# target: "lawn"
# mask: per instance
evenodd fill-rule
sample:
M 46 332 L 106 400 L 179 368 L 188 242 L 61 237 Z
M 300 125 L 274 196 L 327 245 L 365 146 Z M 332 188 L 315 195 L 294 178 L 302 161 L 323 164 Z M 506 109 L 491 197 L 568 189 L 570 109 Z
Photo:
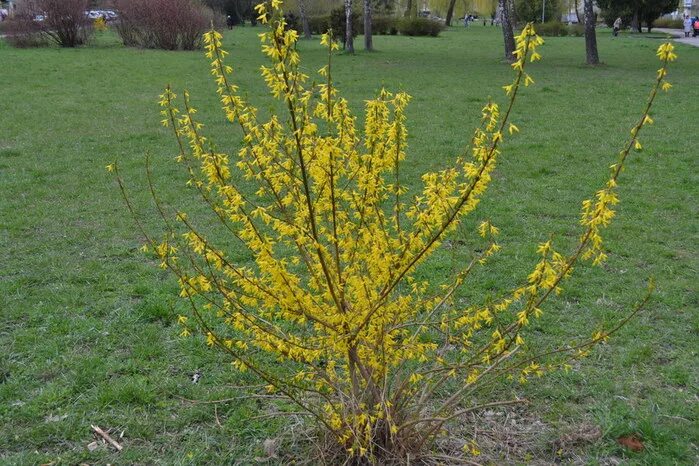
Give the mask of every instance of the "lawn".
M 161 231 L 146 193 L 143 153 L 150 152 L 164 202 L 197 210 L 182 189 L 183 176 L 171 161 L 177 149 L 167 129 L 161 127 L 157 97 L 168 82 L 177 90 L 188 88 L 207 128 L 221 149 L 234 151 L 239 137 L 229 131 L 221 115 L 203 53 L 126 50 L 109 33 L 82 50 L 16 50 L 0 43 L 0 464 L 201 464 L 248 463 L 263 455 L 262 441 L 300 427 L 294 421 L 269 416 L 269 406 L 240 398 L 239 385 L 256 381 L 234 371 L 223 354 L 209 350 L 200 338 L 180 338 L 175 319 L 178 307 L 176 282 L 137 250 L 143 242 L 104 166 L 117 159 L 148 229 Z M 590 335 L 599 324 L 616 322 L 642 296 L 649 276 L 655 277 L 658 288 L 643 313 L 569 373 L 561 373 L 505 390 L 532 401 L 518 416 L 539 427 L 512 451 L 484 452 L 498 462 L 535 460 L 605 463 L 616 460 L 642 464 L 695 464 L 699 462 L 699 365 L 699 159 L 694 151 L 699 133 L 699 48 L 678 46 L 679 61 L 670 68 L 671 92 L 660 96 L 653 112 L 655 122 L 642 137 L 644 151 L 634 154 L 621 180 L 619 217 L 607 233 L 609 260 L 602 268 L 581 267 L 533 330 L 544 344 Z M 575 240 L 580 202 L 600 186 L 641 110 L 657 69 L 657 37 L 599 35 L 601 67 L 586 67 L 583 38 L 550 38 L 541 50 L 544 59 L 529 70 L 537 84 L 523 91 L 513 118 L 522 132 L 508 140 L 490 192 L 467 224 L 467 230 L 486 217 L 502 229 L 502 250 L 486 273 L 478 273 L 461 299 L 474 299 L 516 285 L 536 261 L 535 244 L 552 236 L 563 250 Z M 414 97 L 408 112 L 410 141 L 405 177 L 416 187 L 421 172 L 446 166 L 464 149 L 488 95 L 500 101 L 511 72 L 501 59 L 502 40 L 496 27 L 451 28 L 437 38 L 376 37 L 377 52 L 338 56 L 333 67 L 336 82 L 357 112 L 380 87 L 406 91 Z M 256 71 L 263 62 L 254 28 L 238 28 L 225 36 L 240 87 L 265 113 L 274 107 Z M 92 423 L 123 437 L 121 454 L 102 448 L 88 452 Z M 323 65 L 324 55 L 317 40 L 299 42 L 309 73 Z M 447 251 L 420 272 L 429 279 L 450 272 L 455 256 Z M 618 445 L 617 438 L 627 435 L 641 437 L 646 450 L 635 454 Z M 281 456 L 301 449 L 287 434 L 280 448 Z M 582 433 L 592 425 L 602 432 L 587 442 Z M 203 376 L 197 385 L 189 379 L 196 370 Z M 191 402 L 221 399 L 232 399 L 221 403 Z

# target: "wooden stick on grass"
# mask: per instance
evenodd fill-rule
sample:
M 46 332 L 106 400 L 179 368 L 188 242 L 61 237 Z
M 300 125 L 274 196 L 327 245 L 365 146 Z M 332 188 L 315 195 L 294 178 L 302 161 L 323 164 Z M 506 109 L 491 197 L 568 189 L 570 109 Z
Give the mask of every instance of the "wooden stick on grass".
M 99 427 L 95 425 L 91 425 L 92 430 L 100 436 L 110 444 L 118 451 L 120 451 L 124 448 L 110 436 L 100 428 Z

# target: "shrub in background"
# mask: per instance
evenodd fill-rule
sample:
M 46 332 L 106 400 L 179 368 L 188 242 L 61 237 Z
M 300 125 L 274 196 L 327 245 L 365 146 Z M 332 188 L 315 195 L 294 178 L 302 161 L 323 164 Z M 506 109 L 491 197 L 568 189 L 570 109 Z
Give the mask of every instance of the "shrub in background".
M 653 26 L 657 28 L 679 29 L 683 29 L 683 19 L 660 18 L 653 21 Z
M 559 21 L 551 21 L 548 22 L 537 24 L 537 31 L 540 35 L 545 36 L 568 36 L 568 26 Z
M 577 24 L 567 25 L 559 21 L 550 21 L 552 22 L 541 23 L 537 25 L 537 31 L 540 35 L 545 36 L 559 37 L 570 36 L 580 37 L 584 36 L 584 25 Z
M 284 18 L 287 29 L 293 29 L 300 33 L 303 33 L 301 18 L 292 12 L 290 12 L 286 14 L 285 13 Z
M 335 9 L 332 16 L 313 16 L 309 18 L 309 26 L 313 35 L 321 35 L 327 32 L 329 28 L 333 28 L 333 35 L 339 39 L 344 36 L 345 27 L 344 24 L 344 9 Z M 394 35 L 398 33 L 398 19 L 390 16 L 377 16 L 372 18 L 372 32 L 376 35 L 385 35 L 389 34 Z M 363 33 L 363 22 L 358 12 L 353 12 L 353 29 L 355 36 Z M 299 33 L 302 33 L 300 26 L 294 27 Z
M 89 5 L 88 0 L 36 0 L 35 4 L 37 9 L 42 12 L 45 17 L 41 24 L 42 32 L 57 44 L 62 47 L 75 47 L 87 43 L 93 32 L 92 21 L 86 17 L 85 12 Z
M 195 0 L 116 0 L 116 7 L 119 13 L 119 20 L 115 26 L 125 46 L 171 50 L 191 50 L 200 47 L 202 35 L 207 29 L 214 18 L 212 10 Z
M 342 8 L 336 8 L 331 11 L 330 18 L 330 25 L 332 29 L 334 37 L 342 41 L 343 47 L 345 47 L 346 29 L 346 21 L 345 10 Z M 357 36 L 363 28 L 363 21 L 360 20 L 360 14 L 356 11 L 353 10 L 351 15 L 352 23 L 352 29 L 353 37 Z M 326 33 L 327 29 L 320 32 L 322 33 Z
M 320 35 L 325 33 L 331 28 L 330 15 L 325 15 L 323 16 L 313 16 L 309 17 L 309 26 L 313 35 Z
M 397 29 L 402 35 L 413 36 L 429 36 L 436 37 L 444 29 L 444 25 L 441 22 L 426 18 L 418 17 L 414 18 L 404 18 L 399 21 Z
M 3 34 L 10 45 L 20 48 L 37 47 L 48 45 L 46 38 L 42 33 L 39 23 L 34 20 L 34 15 L 21 12 L 3 22 Z
M 578 37 L 584 37 L 585 33 L 585 29 L 584 25 L 580 24 L 572 24 L 568 26 L 568 35 Z
M 419 195 L 409 197 L 400 167 L 407 150 L 406 108 L 411 97 L 382 90 L 377 98 L 367 101 L 363 128 L 359 128 L 347 101 L 339 96 L 332 79 L 332 52 L 339 47 L 325 34 L 320 43 L 328 48 L 328 64 L 320 69 L 321 83 L 311 83 L 302 70 L 296 47 L 298 32 L 286 28 L 280 10 L 271 11 L 271 29 L 262 36 L 263 50 L 271 62 L 260 71 L 273 96 L 282 102 L 286 113 L 264 120 L 232 81 L 233 69 L 225 64 L 220 34 L 213 30 L 205 35 L 206 52 L 226 117 L 242 131 L 241 148 L 231 157 L 209 141 L 186 90 L 181 102 L 169 87 L 161 97 L 163 124 L 172 128 L 179 150 L 177 159 L 189 178 L 187 191 L 199 195 L 220 228 L 237 246 L 223 248 L 210 220 L 168 211 L 156 198 L 150 166 L 147 170 L 150 189 L 167 231 L 162 241 L 144 230 L 146 246 L 177 278 L 189 312 L 179 317 L 183 336 L 200 331 L 208 344 L 226 352 L 240 371 L 251 371 L 265 383 L 268 391 L 297 405 L 279 404 L 278 409 L 303 410 L 321 425 L 337 447 L 323 456 L 328 464 L 401 464 L 431 460 L 430 449 L 448 423 L 476 410 L 524 401 L 516 398 L 485 402 L 478 396 L 504 396 L 510 385 L 559 369 L 569 370 L 569 360 L 587 355 L 594 345 L 606 339 L 643 308 L 644 299 L 626 317 L 576 343 L 564 342 L 558 349 L 542 348 L 530 324 L 541 316 L 546 301 L 560 292 L 563 284 L 580 262 L 604 263 L 603 233 L 614 217 L 619 177 L 632 150 L 640 150 L 639 133 L 651 120 L 649 112 L 658 90 L 667 89 L 666 64 L 675 58 L 671 43 L 657 50 L 662 63 L 650 97 L 603 186 L 581 206 L 580 234 L 570 252 L 558 252 L 551 240 L 540 245 L 531 273 L 512 289 L 503 283 L 500 297 L 464 305 L 456 298 L 474 268 L 484 266 L 498 250 L 498 229 L 485 219 L 473 232 L 478 244 L 471 260 L 452 275 L 426 281 L 419 273 L 426 261 L 480 203 L 499 160 L 503 139 L 519 131 L 511 120 L 518 93 L 533 82 L 525 67 L 540 58 L 536 48 L 543 42 L 528 24 L 517 38 L 513 81 L 504 87 L 507 98 L 504 108 L 491 101 L 483 107 L 481 124 L 474 132 L 470 147 L 448 169 L 424 174 Z M 116 164 L 110 164 L 131 212 L 136 216 Z M 465 455 L 479 453 L 472 440 L 464 444 Z M 240 185 L 254 183 L 254 195 Z
M 386 35 L 390 34 L 393 35 L 397 34 L 398 30 L 397 25 L 398 19 L 390 16 L 377 16 L 372 18 L 372 30 L 373 34 L 380 35 Z
M 61 47 L 76 47 L 87 43 L 93 32 L 92 21 L 84 15 L 88 4 L 88 0 L 27 0 L 19 5 L 18 10 L 15 16 L 8 20 L 5 33 L 10 44 L 18 47 L 41 46 L 52 42 Z M 35 19 L 42 16 L 41 21 Z

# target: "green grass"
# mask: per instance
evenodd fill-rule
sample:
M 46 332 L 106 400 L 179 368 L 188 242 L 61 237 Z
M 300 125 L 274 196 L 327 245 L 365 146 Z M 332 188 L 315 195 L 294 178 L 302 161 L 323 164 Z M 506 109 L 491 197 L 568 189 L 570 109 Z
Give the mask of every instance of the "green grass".
M 176 283 L 137 251 L 142 242 L 104 165 L 118 160 L 148 227 L 158 232 L 159 223 L 148 206 L 142 154 L 151 152 L 164 202 L 195 208 L 180 192 L 182 177 L 171 160 L 176 148 L 167 130 L 159 126 L 157 97 L 166 83 L 189 90 L 219 148 L 234 151 L 238 137 L 230 133 L 221 116 L 203 54 L 126 50 L 106 35 L 87 49 L 14 50 L 0 43 L 1 76 L 0 93 L 0 463 L 217 464 L 243 462 L 262 454 L 261 442 L 284 428 L 283 420 L 248 420 L 268 410 L 249 400 L 218 404 L 190 404 L 181 399 L 219 399 L 241 394 L 234 386 L 254 380 L 233 371 L 225 357 L 207 349 L 200 339 L 178 339 Z M 634 154 L 621 182 L 619 217 L 607 233 L 610 261 L 602 268 L 580 268 L 563 295 L 548 306 L 543 320 L 533 330 L 546 342 L 590 335 L 599 323 L 611 323 L 623 316 L 642 294 L 648 277 L 655 276 L 658 289 L 644 313 L 569 374 L 555 374 L 524 387 L 507 388 L 532 400 L 528 413 L 553 428 L 538 441 L 546 452 L 558 434 L 588 422 L 602 427 L 603 437 L 592 444 L 573 446 L 563 454 L 594 464 L 613 458 L 648 464 L 697 464 L 699 427 L 697 344 L 699 337 L 699 159 L 696 155 L 699 49 L 679 45 L 680 60 L 670 70 L 671 93 L 661 95 L 653 112 L 656 122 L 643 136 L 645 152 Z M 536 260 L 534 245 L 552 235 L 562 247 L 574 241 L 580 202 L 600 185 L 640 111 L 659 64 L 654 53 L 658 39 L 599 36 L 602 67 L 586 68 L 582 38 L 549 38 L 541 51 L 545 59 L 530 69 L 537 85 L 523 91 L 513 120 L 522 132 L 508 142 L 489 194 L 467 226 L 488 217 L 502 229 L 503 250 L 486 273 L 478 273 L 462 298 L 475 300 L 517 283 Z M 503 63 L 499 29 L 477 27 L 448 29 L 438 38 L 376 37 L 377 52 L 338 57 L 333 68 L 337 84 L 357 109 L 382 86 L 414 95 L 409 111 L 410 146 L 406 172 L 415 187 L 420 173 L 448 165 L 466 144 L 487 96 L 502 100 L 501 85 L 509 81 L 510 69 Z M 256 72 L 262 60 L 254 28 L 239 28 L 225 37 L 242 89 L 265 112 L 274 107 Z M 88 451 L 91 424 L 124 432 L 124 452 Z M 299 43 L 309 73 L 323 65 L 324 55 L 316 40 Z M 614 441 L 627 433 L 641 435 L 647 450 L 630 454 Z M 451 270 L 450 252 L 421 272 L 430 278 Z M 204 376 L 195 386 L 188 376 L 199 368 Z

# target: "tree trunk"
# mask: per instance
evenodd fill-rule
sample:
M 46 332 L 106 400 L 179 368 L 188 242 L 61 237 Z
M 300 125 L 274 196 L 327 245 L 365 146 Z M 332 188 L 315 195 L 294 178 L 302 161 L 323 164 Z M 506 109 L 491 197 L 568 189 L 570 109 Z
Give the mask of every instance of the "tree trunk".
M 647 33 L 650 33 L 653 25 L 653 21 L 647 21 Z
M 515 47 L 514 35 L 511 20 L 509 4 L 508 0 L 499 0 L 499 7 L 501 11 L 501 19 L 504 42 L 505 59 L 512 63 L 515 59 L 514 55 Z
M 412 5 L 414 1 L 416 2 L 417 0 L 408 0 L 406 9 L 404 15 L 404 17 L 408 18 L 411 16 L 412 10 Z
M 516 9 L 515 0 L 507 0 L 508 10 L 508 14 L 509 22 L 512 28 L 514 28 L 518 22 L 517 14 Z
M 635 30 L 640 33 L 642 32 L 641 28 L 641 24 L 638 11 L 635 11 L 631 21 L 631 28 Z
M 579 24 L 582 22 L 580 18 L 578 4 L 578 0 L 574 0 L 575 11 L 578 24 Z
M 298 4 L 302 25 L 305 40 L 306 39 L 311 39 L 312 36 L 309 23 L 308 18 L 306 11 L 306 0 L 298 0 Z
M 372 31 L 372 9 L 371 0 L 364 0 L 364 44 L 365 50 L 373 50 Z
M 445 22 L 446 26 L 451 26 L 451 23 L 455 6 L 456 0 L 450 0 L 450 2 L 447 11 L 446 18 Z
M 353 35 L 352 24 L 352 0 L 344 0 L 345 12 L 346 27 L 345 42 L 345 50 L 350 53 L 354 53 Z
M 588 65 L 595 65 L 599 64 L 599 60 L 596 37 L 595 24 L 595 16 L 593 8 L 593 0 L 584 0 L 585 37 L 586 49 L 586 60 Z

